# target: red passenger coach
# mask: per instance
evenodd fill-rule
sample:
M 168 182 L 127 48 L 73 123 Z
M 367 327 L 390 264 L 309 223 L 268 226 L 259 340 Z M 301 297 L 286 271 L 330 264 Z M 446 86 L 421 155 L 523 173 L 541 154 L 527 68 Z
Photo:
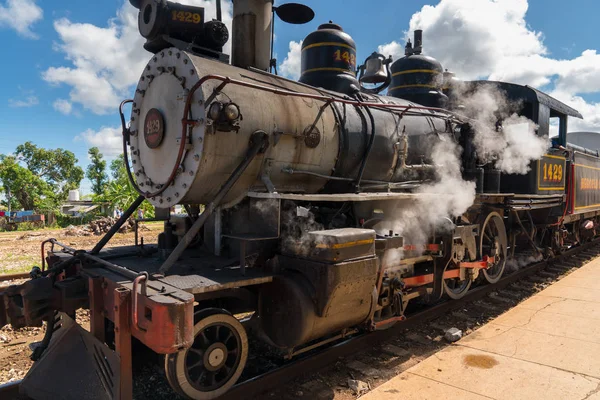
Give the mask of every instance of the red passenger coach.
M 572 213 L 587 213 L 600 209 L 600 160 L 597 156 L 581 153 L 575 150 L 573 158 L 573 175 L 574 183 L 573 200 L 571 210 Z

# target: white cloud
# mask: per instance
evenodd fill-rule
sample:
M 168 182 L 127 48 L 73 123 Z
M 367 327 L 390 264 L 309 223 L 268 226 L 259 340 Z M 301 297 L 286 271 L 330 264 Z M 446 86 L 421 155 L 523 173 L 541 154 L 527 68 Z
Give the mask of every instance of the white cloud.
M 87 23 L 77 23 L 65 18 L 54 21 L 54 27 L 60 38 L 60 42 L 56 46 L 57 50 L 64 53 L 69 65 L 48 68 L 43 74 L 43 78 L 49 83 L 58 85 L 63 84 L 70 86 L 70 102 L 79 103 L 86 109 L 98 114 L 113 113 L 122 99 L 132 95 L 132 85 L 136 84 L 151 54 L 143 49 L 144 38 L 138 33 L 137 20 L 138 10 L 130 5 L 129 0 L 125 0 L 116 17 L 108 21 L 107 26 L 101 27 Z M 180 3 L 206 7 L 205 14 L 207 19 L 213 18 L 216 14 L 214 1 L 202 0 L 181 0 Z M 223 2 L 223 20 L 231 33 L 231 6 L 229 2 Z M 230 47 L 228 43 L 223 51 L 230 52 Z
M 23 107 L 31 107 L 36 105 L 39 104 L 39 100 L 37 96 L 31 95 L 29 96 L 28 96 L 23 100 L 9 99 L 9 106 L 12 107 L 22 108 Z
M 550 92 L 550 95 L 576 109 L 584 116 L 584 119 L 572 118 L 569 119 L 568 132 L 580 131 L 595 131 L 600 132 L 600 102 L 588 102 L 580 96 L 568 91 L 564 91 L 560 89 L 557 89 Z M 557 128 L 554 133 L 558 133 Z
M 72 113 L 73 109 L 72 103 L 69 101 L 65 99 L 57 99 L 53 104 L 54 109 L 65 115 L 68 115 Z
M 100 151 L 105 157 L 110 158 L 117 156 L 122 152 L 122 131 L 120 127 L 102 127 L 100 130 L 96 131 L 89 129 L 75 137 L 75 141 L 79 141 L 82 140 L 87 143 L 89 147 L 98 147 Z
M 36 0 L 6 0 L 5 5 L 0 4 L 0 27 L 8 27 L 13 29 L 21 36 L 34 39 L 38 37 L 31 29 L 34 24 L 43 18 L 43 10 L 36 4 Z
M 475 1 L 455 0 L 442 0 L 437 6 L 425 6 L 411 17 L 409 33 L 416 29 L 424 29 L 423 42 L 426 53 L 433 55 L 441 61 L 443 65 L 450 66 L 457 74 L 466 79 L 472 79 L 489 75 L 498 66 L 498 62 L 510 58 L 526 59 L 532 55 L 545 55 L 547 51 L 543 43 L 543 34 L 529 29 L 525 20 L 528 4 L 526 0 L 506 0 L 502 1 L 484 0 Z M 513 66 L 513 70 L 521 66 Z
M 391 56 L 395 60 L 404 56 L 404 48 L 401 44 L 396 41 L 391 42 L 383 45 L 378 46 L 378 50 L 377 51 L 386 57 Z
M 433 56 L 461 79 L 485 79 L 506 81 L 544 88 L 560 100 L 577 109 L 584 115 L 585 122 L 572 118 L 570 130 L 582 128 L 600 130 L 600 103 L 587 103 L 579 94 L 600 92 L 600 54 L 595 50 L 589 49 L 572 59 L 554 59 L 546 47 L 542 33 L 533 30 L 527 25 L 526 16 L 528 8 L 528 0 L 442 0 L 435 6 L 425 6 L 411 17 L 409 29 L 402 38 L 404 43 L 415 29 L 423 29 L 423 39 L 424 53 Z M 378 47 L 380 52 L 393 55 L 395 59 L 403 56 L 402 40 L 397 40 Z
M 289 46 L 289 50 L 286 57 L 282 63 L 280 64 L 278 72 L 285 77 L 291 79 L 296 80 L 300 77 L 301 67 L 301 51 L 302 41 L 297 42 L 293 41 L 290 41 Z

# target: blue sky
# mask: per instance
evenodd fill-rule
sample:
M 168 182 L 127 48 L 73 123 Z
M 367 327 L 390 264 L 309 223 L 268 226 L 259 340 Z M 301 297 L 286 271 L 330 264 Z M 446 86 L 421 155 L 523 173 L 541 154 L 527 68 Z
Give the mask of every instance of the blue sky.
M 146 57 L 138 51 L 114 62 L 96 59 L 116 46 L 115 55 L 129 44 L 139 47 L 139 43 L 125 37 L 125 15 L 129 6 L 122 0 L 83 1 L 79 0 L 0 0 L 0 40 L 5 54 L 1 77 L 3 89 L 0 93 L 0 153 L 11 153 L 17 145 L 29 140 L 40 146 L 52 148 L 60 147 L 74 151 L 84 169 L 87 164 L 87 149 L 104 135 L 113 137 L 118 126 L 117 100 L 111 108 L 105 104 L 95 105 L 99 100 L 88 91 L 75 92 L 88 84 L 74 78 L 76 72 L 87 67 L 94 68 L 93 77 L 113 91 L 103 95 L 109 101 L 130 96 L 135 89 L 124 76 L 128 73 L 137 76 Z M 455 60 L 458 52 L 464 61 L 475 57 L 474 62 L 493 69 L 487 72 L 476 65 L 463 71 L 465 75 L 488 76 L 508 76 L 521 83 L 536 83 L 565 101 L 571 100 L 585 108 L 586 123 L 577 127 L 600 130 L 600 61 L 596 63 L 595 54 L 588 53 L 587 61 L 577 58 L 586 50 L 594 50 L 599 47 L 600 27 L 596 19 L 600 12 L 600 2 L 592 0 L 571 0 L 567 8 L 562 0 L 496 0 L 506 6 L 499 11 L 504 13 L 503 21 L 515 19 L 514 35 L 506 34 L 515 40 L 514 47 L 525 46 L 523 50 L 545 47 L 540 56 L 525 62 L 526 75 L 522 69 L 508 71 L 503 65 L 514 65 L 512 57 L 524 57 L 507 50 L 507 43 L 492 43 L 503 48 L 496 64 L 485 64 L 496 60 L 480 60 L 477 47 L 463 48 L 460 43 L 445 43 L 444 38 L 428 38 L 426 29 L 425 48 L 427 53 L 442 60 Z M 351 34 L 357 43 L 359 60 L 363 59 L 380 46 L 391 45 L 384 49 L 394 49 L 393 43 L 404 45 L 405 31 L 420 24 L 439 30 L 448 15 L 461 15 L 463 26 L 475 26 L 466 33 L 477 38 L 477 19 L 465 12 L 475 4 L 494 3 L 494 0 L 445 0 L 440 5 L 438 1 L 410 0 L 381 0 L 368 2 L 355 0 L 307 0 L 303 2 L 315 9 L 316 19 L 307 25 L 295 26 L 277 21 L 275 50 L 280 63 L 293 58 L 289 51 L 290 42 L 298 42 L 320 24 L 331 19 Z M 497 39 L 506 33 L 507 27 L 500 24 L 497 31 L 492 25 L 489 30 Z M 59 98 L 70 106 L 61 112 L 54 105 Z M 50 75 L 48 70 L 70 68 L 66 73 Z M 585 78 L 584 82 L 570 81 L 569 74 Z M 83 193 L 90 192 L 90 184 L 86 180 L 82 185 Z M 495 12 L 495 8 L 481 8 L 478 13 Z M 40 9 L 43 17 L 33 18 L 30 14 Z M 114 31 L 94 30 L 94 26 L 100 28 L 111 27 Z M 593 71 L 587 71 L 588 65 L 598 65 Z M 97 36 L 86 41 L 89 32 Z M 513 15 L 512 8 L 521 10 Z M 438 55 L 426 50 L 437 50 Z M 136 65 L 127 65 L 134 59 Z M 453 65 L 443 65 L 453 70 Z M 426 5 L 432 6 L 425 12 Z

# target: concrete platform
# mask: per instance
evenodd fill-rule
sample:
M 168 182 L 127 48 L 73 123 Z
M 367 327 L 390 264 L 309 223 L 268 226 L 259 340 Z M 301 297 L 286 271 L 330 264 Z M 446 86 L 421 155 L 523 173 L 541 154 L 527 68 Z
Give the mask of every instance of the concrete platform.
M 500 316 L 483 327 L 411 368 L 362 397 L 366 400 L 467 399 L 521 399 L 600 400 L 600 257 Z

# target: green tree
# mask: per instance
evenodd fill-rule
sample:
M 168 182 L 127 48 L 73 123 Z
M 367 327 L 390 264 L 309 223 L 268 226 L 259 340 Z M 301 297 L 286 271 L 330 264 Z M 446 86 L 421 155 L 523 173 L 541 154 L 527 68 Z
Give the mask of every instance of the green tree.
M 78 160 L 72 152 L 62 149 L 46 149 L 38 147 L 29 141 L 16 148 L 14 155 L 0 155 L 0 184 L 7 200 L 10 191 L 12 203 L 10 208 L 22 208 L 27 210 L 48 211 L 56 208 L 67 196 L 68 190 L 77 188 L 84 176 L 83 169 L 77 165 Z
M 92 190 L 97 196 L 103 193 L 108 180 L 108 177 L 105 171 L 106 169 L 106 161 L 104 160 L 102 155 L 97 147 L 93 147 L 89 149 L 88 154 L 90 157 L 90 163 L 87 168 L 86 176 L 92 183 Z
M 127 177 L 127 173 L 125 167 L 124 161 L 124 157 L 121 153 L 118 157 L 111 161 L 110 167 L 109 167 L 111 172 L 112 178 L 115 180 L 124 179 L 128 179 Z
M 13 156 L 0 155 L 0 180 L 5 197 L 4 205 L 8 206 L 8 198 L 11 202 L 11 209 L 17 209 L 22 208 L 26 210 L 31 210 L 41 208 L 45 210 L 54 205 L 54 200 L 55 196 L 51 186 L 46 182 L 31 171 L 19 164 L 18 160 Z
M 124 210 L 130 206 L 139 195 L 129 180 L 126 169 L 123 154 L 110 162 L 111 180 L 107 185 L 103 194 L 94 197 L 95 202 L 106 202 L 116 207 L 122 208 Z M 140 206 L 144 212 L 145 218 L 154 217 L 154 208 L 146 199 Z

